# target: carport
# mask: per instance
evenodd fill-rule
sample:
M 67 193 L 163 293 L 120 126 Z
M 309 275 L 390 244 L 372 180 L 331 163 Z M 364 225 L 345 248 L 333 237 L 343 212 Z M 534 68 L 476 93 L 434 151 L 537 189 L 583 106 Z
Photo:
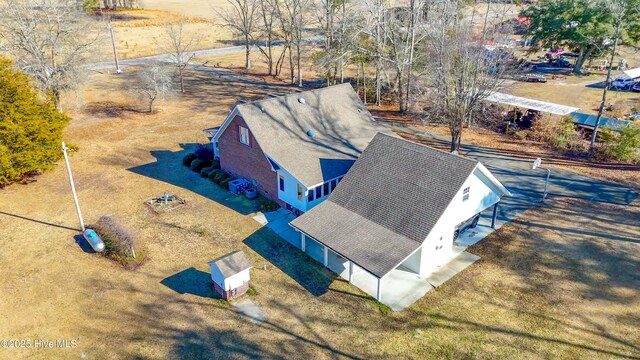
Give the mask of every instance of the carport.
M 487 101 L 492 102 L 514 107 L 521 108 L 543 112 L 555 115 L 563 116 L 568 115 L 580 109 L 577 108 L 529 98 L 521 97 L 499 92 L 494 92 L 484 99 Z
M 401 310 L 418 300 L 434 287 L 426 280 L 419 276 L 416 267 L 416 258 L 419 262 L 420 248 L 405 260 L 382 276 L 376 276 L 372 272 L 352 261 L 318 241 L 300 232 L 302 246 L 301 250 L 315 260 L 321 263 L 326 267 L 379 301 L 389 306 L 395 311 Z

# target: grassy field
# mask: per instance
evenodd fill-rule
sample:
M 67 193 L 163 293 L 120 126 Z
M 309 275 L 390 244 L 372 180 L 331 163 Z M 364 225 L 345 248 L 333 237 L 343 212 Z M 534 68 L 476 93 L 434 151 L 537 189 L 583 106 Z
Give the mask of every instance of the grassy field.
M 382 314 L 374 301 L 297 251 L 249 217 L 255 206 L 222 190 L 179 164 L 182 156 L 207 139 L 200 130 L 220 124 L 237 99 L 249 100 L 292 89 L 279 85 L 264 89 L 203 73 L 187 73 L 187 93 L 160 101 L 157 113 L 149 114 L 124 91 L 134 80 L 133 68 L 121 75 L 94 74 L 76 97 L 67 97 L 65 105 L 74 119 L 66 132 L 65 140 L 80 147 L 71 160 L 86 223 L 109 213 L 131 227 L 142 239 L 148 261 L 134 272 L 85 249 L 76 229 L 77 221 L 63 164 L 28 185 L 13 185 L 0 191 L 0 339 L 78 339 L 78 348 L 35 350 L 0 349 L 0 358 L 165 358 L 255 358 L 370 358 L 375 357 L 430 358 L 640 358 L 640 280 L 636 273 L 640 265 L 639 206 L 624 209 L 578 202 L 553 202 L 531 211 L 471 249 L 483 259 L 400 314 Z M 252 286 L 258 294 L 251 299 L 264 309 L 268 320 L 257 326 L 226 303 L 212 297 L 207 262 L 227 252 L 243 249 L 256 267 L 252 272 Z M 188 206 L 174 213 L 154 215 L 142 203 L 167 191 L 187 199 Z

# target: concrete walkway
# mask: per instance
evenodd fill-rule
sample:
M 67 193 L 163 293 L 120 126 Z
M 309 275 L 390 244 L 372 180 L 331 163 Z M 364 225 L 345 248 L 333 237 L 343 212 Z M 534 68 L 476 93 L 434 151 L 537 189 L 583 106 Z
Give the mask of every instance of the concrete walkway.
M 446 264 L 440 267 L 425 278 L 433 287 L 438 287 L 481 258 L 474 254 L 464 251 L 453 258 Z
M 248 318 L 252 322 L 258 324 L 264 322 L 267 318 L 266 314 L 261 307 L 253 302 L 249 299 L 246 299 L 238 303 L 232 303 L 234 307 L 238 310 L 239 313 Z
M 294 219 L 295 219 L 295 215 L 284 209 L 282 207 L 276 211 L 265 213 L 259 212 L 253 217 L 254 220 L 275 232 L 278 235 L 290 243 L 299 247 L 300 247 L 301 238 L 300 233 L 296 232 L 288 223 Z

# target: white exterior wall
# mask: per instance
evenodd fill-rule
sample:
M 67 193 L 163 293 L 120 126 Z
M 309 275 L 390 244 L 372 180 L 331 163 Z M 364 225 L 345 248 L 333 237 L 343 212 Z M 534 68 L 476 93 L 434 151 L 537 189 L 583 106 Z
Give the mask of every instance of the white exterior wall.
M 401 265 L 417 273 L 420 273 L 421 264 L 422 248 L 423 247 L 421 247 L 405 260 Z
M 219 285 L 226 291 L 236 288 L 240 286 L 245 282 L 248 282 L 250 279 L 250 269 L 247 269 L 239 273 L 225 279 L 224 277 L 217 267 L 213 265 L 210 265 L 211 271 L 211 275 L 212 281 Z
M 315 187 L 308 189 L 286 170 L 281 168 L 277 170 L 278 180 L 278 198 L 283 201 L 304 212 L 311 210 L 312 208 L 328 198 L 330 194 L 324 194 L 324 188 L 322 190 L 322 196 L 319 198 L 315 198 L 315 192 L 314 195 L 314 200 L 308 203 L 308 191 L 315 191 Z M 281 192 L 279 185 L 279 179 L 281 175 L 284 177 L 285 185 L 285 190 Z M 301 200 L 298 199 L 297 187 L 298 183 L 302 187 L 303 195 Z M 329 193 L 331 191 L 329 185 Z M 321 183 L 320 187 L 324 186 Z M 329 180 L 330 183 L 333 180 Z
M 239 273 L 225 279 L 224 283 L 224 287 L 225 291 L 228 291 L 239 287 L 250 280 L 250 269 L 246 269 Z
M 422 275 L 428 274 L 437 267 L 450 259 L 453 246 L 453 235 L 455 226 L 488 208 L 498 202 L 500 198 L 497 191 L 490 187 L 491 183 L 477 168 L 464 183 L 430 233 L 423 243 L 421 260 L 420 273 Z M 469 199 L 463 202 L 463 191 L 466 187 L 470 187 Z M 441 246 L 440 250 L 435 248 Z
M 307 209 L 306 187 L 288 172 L 285 169 L 281 168 L 277 170 L 278 192 L 278 198 L 287 203 L 300 210 L 305 212 L 309 209 Z M 284 176 L 285 188 L 284 192 L 280 190 L 279 182 L 280 176 Z M 298 184 L 302 187 L 303 195 L 301 200 L 298 199 L 298 195 L 297 188 Z

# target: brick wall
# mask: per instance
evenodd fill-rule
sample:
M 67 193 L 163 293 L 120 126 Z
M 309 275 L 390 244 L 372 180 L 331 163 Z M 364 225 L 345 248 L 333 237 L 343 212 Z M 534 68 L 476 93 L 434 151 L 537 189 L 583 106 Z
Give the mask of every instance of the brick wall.
M 219 156 L 221 168 L 226 172 L 235 177 L 239 177 L 251 180 L 255 180 L 258 184 L 257 189 L 263 196 L 277 202 L 283 207 L 284 203 L 278 199 L 277 176 L 276 172 L 272 171 L 271 167 L 262 150 L 255 139 L 249 128 L 249 146 L 241 143 L 239 131 L 240 126 L 248 128 L 243 118 L 237 115 L 221 135 L 218 141 Z
M 228 301 L 230 299 L 239 297 L 243 295 L 248 291 L 249 287 L 249 282 L 244 282 L 241 286 L 236 288 L 229 291 L 226 291 L 220 286 L 217 283 L 213 282 L 213 287 L 215 292 L 222 296 L 223 299 Z

